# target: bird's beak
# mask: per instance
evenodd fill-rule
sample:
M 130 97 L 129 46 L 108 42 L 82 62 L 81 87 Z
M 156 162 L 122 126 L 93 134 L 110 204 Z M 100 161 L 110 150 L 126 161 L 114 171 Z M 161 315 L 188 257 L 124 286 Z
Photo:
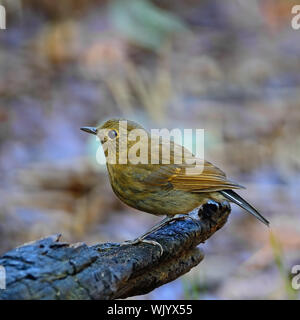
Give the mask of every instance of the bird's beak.
M 91 134 L 97 135 L 97 129 L 93 127 L 82 127 L 80 128 L 83 132 L 84 131 Z

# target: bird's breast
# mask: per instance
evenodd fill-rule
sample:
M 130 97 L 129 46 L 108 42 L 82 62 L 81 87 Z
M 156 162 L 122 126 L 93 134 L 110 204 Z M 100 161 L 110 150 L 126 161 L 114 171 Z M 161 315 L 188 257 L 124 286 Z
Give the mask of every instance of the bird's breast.
M 137 170 L 129 168 L 112 167 L 112 164 L 108 168 L 109 176 L 111 185 L 114 192 L 119 199 L 128 205 L 136 209 L 156 215 L 173 215 L 183 213 L 187 213 L 202 203 L 201 198 L 199 194 L 194 194 L 179 190 L 175 190 L 171 187 L 167 188 L 163 188 L 162 186 L 150 186 L 144 183 L 143 182 L 143 177 L 147 175 L 141 170 Z

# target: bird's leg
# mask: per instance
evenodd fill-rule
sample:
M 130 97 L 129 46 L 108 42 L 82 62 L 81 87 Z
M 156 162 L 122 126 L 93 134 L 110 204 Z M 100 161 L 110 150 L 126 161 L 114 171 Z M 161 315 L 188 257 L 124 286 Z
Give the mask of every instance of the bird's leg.
M 141 243 L 146 243 L 158 246 L 160 249 L 160 255 L 164 254 L 163 253 L 163 248 L 160 243 L 154 240 L 148 240 L 141 237 L 139 237 L 133 240 L 127 240 L 120 244 L 120 246 L 129 245 L 133 245 Z
M 168 216 L 162 220 L 158 223 L 152 227 L 145 233 L 142 236 L 138 237 L 142 239 L 154 232 L 158 230 L 164 226 L 170 223 L 173 219 L 173 217 Z
M 160 243 L 156 242 L 158 241 L 143 239 L 147 236 L 156 231 L 163 226 L 169 223 L 171 219 L 171 218 L 167 216 L 166 218 L 165 218 L 160 222 L 149 229 L 146 233 L 139 237 L 133 240 L 128 240 L 122 243 L 121 242 L 121 246 L 131 244 L 137 244 L 142 242 L 151 244 L 159 246 L 161 252 L 161 256 L 163 253 L 163 249 Z
M 157 224 L 150 228 L 148 231 L 138 238 L 139 239 L 143 239 L 152 233 L 158 230 L 164 226 L 174 221 L 185 220 L 186 218 L 190 218 L 191 219 L 196 223 L 197 223 L 196 219 L 195 219 L 188 215 L 184 214 L 177 214 L 179 215 L 172 216 L 168 216 L 161 221 Z
M 187 218 L 193 219 L 192 220 L 196 223 L 198 223 L 197 220 L 188 215 L 182 214 L 177 214 L 179 215 L 172 216 L 168 216 L 161 221 L 157 224 L 152 227 L 145 233 L 139 237 L 134 240 L 129 240 L 122 243 L 121 245 L 136 244 L 140 243 L 142 242 L 160 246 L 161 254 L 163 253 L 163 249 L 160 243 L 156 242 L 158 241 L 144 239 L 147 237 L 147 236 L 173 221 L 183 220 Z

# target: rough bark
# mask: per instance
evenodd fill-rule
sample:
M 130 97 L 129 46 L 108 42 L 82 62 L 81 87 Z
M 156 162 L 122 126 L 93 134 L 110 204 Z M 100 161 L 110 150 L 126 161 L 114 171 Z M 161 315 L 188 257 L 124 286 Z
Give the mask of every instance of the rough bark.
M 121 246 L 117 243 L 107 243 L 88 246 L 84 243 L 70 244 L 59 241 L 61 235 L 55 235 L 24 245 L 6 253 L 0 259 L 0 265 L 4 266 L 6 271 L 6 290 L 0 290 L 0 299 L 110 299 L 123 298 L 146 293 L 177 278 L 201 262 L 204 257 L 203 253 L 197 246 L 207 240 L 210 236 L 224 225 L 230 212 L 230 206 L 226 203 L 218 208 L 210 205 L 202 207 L 200 216 L 197 209 L 189 214 L 194 218 L 171 222 L 146 238 L 159 242 L 162 246 L 164 251 L 161 256 L 159 246 L 145 243 Z

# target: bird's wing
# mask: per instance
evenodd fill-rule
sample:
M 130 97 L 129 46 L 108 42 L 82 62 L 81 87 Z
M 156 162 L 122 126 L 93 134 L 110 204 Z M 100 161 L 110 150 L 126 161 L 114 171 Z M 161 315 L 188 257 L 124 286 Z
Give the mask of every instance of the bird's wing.
M 178 165 L 172 164 L 158 165 L 154 165 L 150 173 L 144 178 L 143 182 L 153 186 L 166 186 L 166 187 L 189 192 L 211 192 L 229 189 L 239 189 L 244 187 L 227 179 L 223 172 L 208 161 L 204 161 L 204 168 L 201 174 L 187 174 L 187 169 L 194 169 L 189 165 Z
M 187 169 L 191 168 L 187 168 L 183 167 L 181 171 L 177 175 L 172 178 L 170 182 L 174 187 L 175 189 L 187 191 L 192 192 L 211 192 L 223 190 L 228 189 L 239 189 L 244 187 L 234 182 L 227 179 L 225 174 L 218 168 L 213 165 L 208 161 L 204 161 L 203 171 L 199 174 L 191 174 L 187 173 Z
M 208 161 L 197 159 L 199 163 L 199 168 L 203 170 L 197 170 L 194 164 L 189 164 L 185 163 L 187 159 L 191 160 L 192 159 L 196 160 L 193 154 L 181 146 L 172 143 L 170 164 L 165 164 L 161 163 L 156 165 L 152 165 L 151 169 L 148 174 L 144 178 L 142 182 L 154 186 L 166 186 L 166 187 L 189 192 L 211 192 L 229 189 L 239 189 L 244 187 L 234 182 L 227 179 L 225 173 Z M 181 153 L 184 149 L 187 155 L 180 165 L 175 163 L 175 156 L 181 148 Z M 164 158 L 162 155 L 160 159 Z

